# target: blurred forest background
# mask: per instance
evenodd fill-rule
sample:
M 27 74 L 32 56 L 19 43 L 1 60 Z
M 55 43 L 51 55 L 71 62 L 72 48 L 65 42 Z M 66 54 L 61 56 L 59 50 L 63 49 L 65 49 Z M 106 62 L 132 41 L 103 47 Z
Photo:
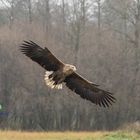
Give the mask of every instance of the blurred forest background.
M 42 131 L 43 130 L 111 130 L 119 128 L 128 123 L 139 123 L 140 119 L 140 34 L 140 0 L 0 0 L 0 103 L 2 106 L 1 112 L 8 112 L 8 115 L 0 114 L 0 128 L 3 129 L 7 128 L 11 129 L 34 130 Z M 75 64 L 79 73 L 83 76 L 97 84 L 101 87 L 112 92 L 117 99 L 117 102 L 113 106 L 108 109 L 102 108 L 82 99 L 67 88 L 60 90 L 52 90 L 45 86 L 44 77 L 45 70 L 22 54 L 19 49 L 19 46 L 24 40 L 32 40 L 42 46 L 46 46 L 60 59 L 66 63 Z

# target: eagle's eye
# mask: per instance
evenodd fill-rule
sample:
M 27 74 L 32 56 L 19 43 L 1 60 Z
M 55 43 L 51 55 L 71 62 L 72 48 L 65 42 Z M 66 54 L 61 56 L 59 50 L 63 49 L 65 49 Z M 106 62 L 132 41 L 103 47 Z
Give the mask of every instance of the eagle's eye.
M 72 66 L 72 68 L 75 72 L 77 70 L 75 66 Z

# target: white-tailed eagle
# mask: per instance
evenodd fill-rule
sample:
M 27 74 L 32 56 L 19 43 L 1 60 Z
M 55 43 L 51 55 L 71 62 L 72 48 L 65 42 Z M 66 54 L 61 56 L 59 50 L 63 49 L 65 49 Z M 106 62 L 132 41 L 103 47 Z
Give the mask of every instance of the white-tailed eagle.
M 97 105 L 105 107 L 108 107 L 114 103 L 116 99 L 113 97 L 112 93 L 109 92 L 98 88 L 98 85 L 94 84 L 91 82 L 87 80 L 77 73 L 76 72 L 76 67 L 72 65 L 68 64 L 65 64 L 58 59 L 50 52 L 48 48 L 42 48 L 38 45 L 32 41 L 24 41 L 24 43 L 20 46 L 23 53 L 31 59 L 36 62 L 40 65 L 45 69 L 46 69 L 45 77 L 45 81 L 46 85 L 53 89 L 54 88 L 58 89 L 62 89 L 62 83 L 65 83 L 67 87 L 73 91 L 77 94 L 78 94 L 83 98 L 88 100 Z

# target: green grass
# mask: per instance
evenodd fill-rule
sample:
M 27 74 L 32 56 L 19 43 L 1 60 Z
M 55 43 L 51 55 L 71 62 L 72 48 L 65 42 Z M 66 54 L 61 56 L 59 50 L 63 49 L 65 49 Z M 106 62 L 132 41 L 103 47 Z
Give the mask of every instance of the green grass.
M 116 131 L 110 132 L 30 132 L 12 131 L 0 131 L 0 140 L 140 140 L 140 134 L 139 134 L 135 132 Z
M 108 134 L 104 135 L 103 139 L 104 137 L 104 140 L 140 140 L 140 134 L 138 134 L 134 132 L 127 132 L 119 131 L 117 132 L 112 132 Z

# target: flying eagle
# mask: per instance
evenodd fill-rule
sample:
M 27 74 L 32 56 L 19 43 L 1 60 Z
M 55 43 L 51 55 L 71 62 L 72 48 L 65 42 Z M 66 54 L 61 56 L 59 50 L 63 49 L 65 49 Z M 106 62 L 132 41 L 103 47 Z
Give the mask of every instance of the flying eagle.
M 66 64 L 61 61 L 52 54 L 48 48 L 42 48 L 38 45 L 32 41 L 24 41 L 23 44 L 21 44 L 20 48 L 23 53 L 24 54 L 34 61 L 36 62 L 40 65 L 45 69 L 46 69 L 45 76 L 45 82 L 48 87 L 58 89 L 62 89 L 62 83 L 65 83 L 66 86 L 77 94 L 78 94 L 83 98 L 88 100 L 97 105 L 105 107 L 108 107 L 114 103 L 116 99 L 113 97 L 112 93 L 108 92 L 97 87 L 99 86 L 87 80 L 77 73 L 76 72 L 76 67 L 72 65 L 68 64 Z

